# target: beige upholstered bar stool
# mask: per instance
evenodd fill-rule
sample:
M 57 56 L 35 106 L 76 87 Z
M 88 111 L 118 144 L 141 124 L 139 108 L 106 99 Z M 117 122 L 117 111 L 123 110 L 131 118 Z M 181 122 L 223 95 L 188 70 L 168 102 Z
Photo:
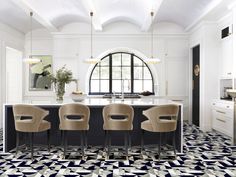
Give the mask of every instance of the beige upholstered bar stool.
M 177 120 L 178 116 L 179 106 L 174 104 L 169 104 L 171 105 L 166 105 L 156 106 L 144 111 L 143 110 L 143 115 L 144 115 L 149 119 L 147 120 L 142 122 L 141 125 L 142 132 L 141 143 L 141 147 L 143 151 L 144 141 L 143 142 L 144 131 L 155 132 L 159 132 L 159 158 L 160 160 L 161 150 L 161 133 L 166 132 L 173 132 L 173 143 L 174 153 L 176 157 L 175 144 L 175 131 L 177 127 Z M 168 118 L 168 119 L 165 118 L 169 117 Z
M 33 139 L 34 133 L 39 132 L 47 131 L 48 150 L 50 151 L 50 135 L 51 123 L 43 119 L 49 114 L 49 111 L 47 111 L 38 107 L 30 105 L 18 104 L 17 105 L 13 105 L 13 111 L 15 124 L 16 134 L 16 153 L 18 152 L 19 140 L 19 132 L 23 132 L 30 133 L 31 137 L 30 145 L 31 149 L 31 158 L 33 158 Z M 27 117 L 27 119 L 22 119 L 25 117 Z
M 105 146 L 107 150 L 107 155 L 109 159 L 111 144 L 111 138 L 110 131 L 126 131 L 125 136 L 125 144 L 126 158 L 128 158 L 128 141 L 129 133 L 132 129 L 133 131 L 133 123 L 134 111 L 132 107 L 132 106 L 125 104 L 117 104 L 113 103 L 108 105 L 103 108 L 103 119 L 104 121 L 103 128 L 105 131 Z M 121 118 L 123 119 L 114 119 L 114 117 L 118 117 L 117 116 Z
M 87 143 L 87 137 L 84 137 L 88 134 L 86 133 L 89 129 L 89 124 L 90 114 L 90 110 L 88 106 L 81 104 L 74 103 L 70 104 L 66 104 L 61 106 L 59 110 L 59 114 L 60 122 L 59 129 L 62 130 L 63 134 L 64 148 L 64 158 L 66 157 L 67 145 L 67 132 L 70 131 L 81 131 L 80 135 L 81 139 L 81 144 L 82 158 L 84 158 L 84 144 L 85 140 Z M 76 116 L 76 119 L 70 119 L 70 116 Z

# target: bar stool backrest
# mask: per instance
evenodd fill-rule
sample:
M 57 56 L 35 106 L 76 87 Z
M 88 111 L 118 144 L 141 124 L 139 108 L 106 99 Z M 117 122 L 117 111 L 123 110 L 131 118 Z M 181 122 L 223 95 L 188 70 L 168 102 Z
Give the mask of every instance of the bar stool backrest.
M 104 130 L 132 130 L 133 128 L 133 123 L 134 111 L 132 106 L 125 104 L 118 104 L 114 103 L 108 105 L 103 108 L 103 116 L 104 124 L 103 126 Z M 121 120 L 118 120 L 111 118 L 114 116 L 120 116 L 125 118 Z
M 49 114 L 49 111 L 47 111 L 38 107 L 32 105 L 20 104 L 15 104 L 17 105 L 13 105 L 13 112 L 14 116 L 15 128 L 17 131 L 30 132 L 35 132 L 40 131 L 39 129 L 40 125 L 45 117 Z M 20 119 L 23 117 L 26 117 L 30 119 L 24 120 Z
M 72 103 L 70 104 L 66 104 L 61 106 L 59 110 L 60 126 L 61 129 L 74 130 L 88 130 L 89 128 L 90 110 L 88 106 L 82 104 Z M 76 122 L 79 124 L 77 124 L 72 120 L 68 118 L 70 116 L 78 116 L 81 118 Z
M 176 130 L 177 126 L 177 122 L 179 109 L 179 106 L 174 104 L 169 104 L 171 105 L 165 105 L 155 106 L 147 110 L 143 111 L 143 115 L 145 115 L 150 121 L 152 125 L 153 130 L 158 132 L 163 131 L 163 127 L 166 127 L 167 130 L 172 129 L 172 131 Z M 162 117 L 168 117 L 172 118 L 170 120 L 166 119 L 159 119 Z M 168 122 L 170 127 L 168 127 Z M 165 126 L 162 125 L 165 124 Z

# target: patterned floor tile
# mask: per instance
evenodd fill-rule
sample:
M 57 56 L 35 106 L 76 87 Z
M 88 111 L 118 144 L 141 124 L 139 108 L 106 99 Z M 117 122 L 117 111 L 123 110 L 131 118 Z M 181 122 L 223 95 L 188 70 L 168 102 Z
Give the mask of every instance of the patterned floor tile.
M 236 176 L 236 146 L 231 145 L 230 139 L 215 132 L 203 133 L 198 127 L 185 124 L 184 127 L 184 153 L 177 153 L 176 160 L 174 157 L 172 152 L 164 153 L 162 159 L 158 160 L 157 151 L 158 153 L 157 145 L 151 146 L 144 152 L 142 154 L 139 147 L 133 147 L 129 152 L 129 158 L 127 161 L 122 149 L 118 147 L 114 147 L 108 161 L 102 147 L 93 147 L 89 146 L 86 150 L 86 157 L 82 161 L 80 153 L 75 147 L 70 147 L 71 152 L 67 154 L 67 159 L 62 159 L 62 151 L 61 147 L 53 147 L 49 154 L 46 147 L 35 147 L 35 152 L 33 161 L 30 158 L 30 153 L 23 147 L 21 147 L 21 151 L 16 155 L 14 149 L 9 153 L 0 153 L 0 172 L 1 176 L 25 176 L 29 177 L 34 176 L 39 177 L 70 176 L 83 176 L 87 177 L 108 176 L 141 176 L 146 177 L 159 176 L 163 177 L 174 176 L 202 176 L 207 177 L 220 176 Z M 2 131 L 0 131 L 0 149 L 2 152 Z

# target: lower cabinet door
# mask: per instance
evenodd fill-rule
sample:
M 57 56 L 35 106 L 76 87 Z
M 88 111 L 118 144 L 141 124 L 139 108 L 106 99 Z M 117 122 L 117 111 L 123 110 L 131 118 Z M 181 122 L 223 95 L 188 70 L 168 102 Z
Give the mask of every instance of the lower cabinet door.
M 227 135 L 228 136 L 233 137 L 233 117 L 229 117 L 224 114 L 226 113 L 216 110 L 213 109 L 213 111 L 212 128 L 222 133 Z

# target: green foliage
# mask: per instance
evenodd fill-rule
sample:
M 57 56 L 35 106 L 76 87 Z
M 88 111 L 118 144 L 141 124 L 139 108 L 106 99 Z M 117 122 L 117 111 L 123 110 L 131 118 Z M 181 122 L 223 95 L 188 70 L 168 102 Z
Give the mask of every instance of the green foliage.
M 67 84 L 74 80 L 73 77 L 72 71 L 65 68 L 65 64 L 63 67 L 58 70 L 57 70 L 55 75 L 53 74 L 52 74 L 49 76 L 51 80 L 52 83 L 57 84 L 57 83 L 62 84 Z

